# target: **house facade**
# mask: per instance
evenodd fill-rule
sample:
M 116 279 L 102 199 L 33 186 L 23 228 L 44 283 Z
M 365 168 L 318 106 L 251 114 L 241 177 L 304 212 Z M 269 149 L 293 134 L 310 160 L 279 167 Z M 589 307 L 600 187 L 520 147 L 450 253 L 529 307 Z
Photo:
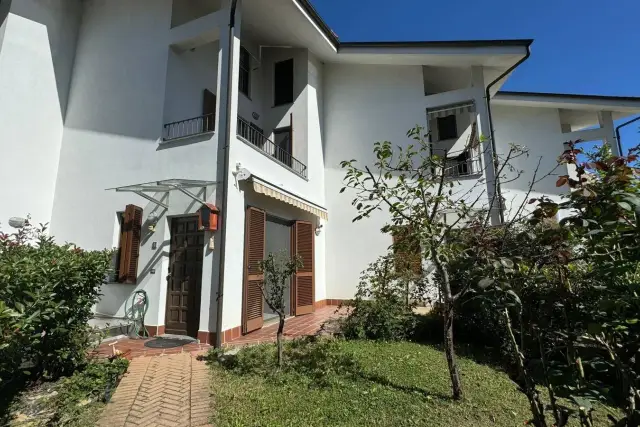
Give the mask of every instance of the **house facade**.
M 30 214 L 34 222 L 48 223 L 56 240 L 73 242 L 86 249 L 116 248 L 113 275 L 95 309 L 98 316 L 124 317 L 133 291 L 145 290 L 149 302 L 144 324 L 154 334 L 170 333 L 194 336 L 204 342 L 219 344 L 260 328 L 274 317 L 261 298 L 259 262 L 270 252 L 298 253 L 304 264 L 292 279 L 287 304 L 292 317 L 353 297 L 360 271 L 388 249 L 392 237 L 379 231 L 389 217 L 379 212 L 366 222 L 351 223 L 354 213 L 349 192 L 339 193 L 344 175 L 339 162 L 353 158 L 364 164 L 373 164 L 373 142 L 386 140 L 407 145 L 406 131 L 419 124 L 429 129 L 433 149 L 451 153 L 450 178 L 463 188 L 484 175 L 486 196 L 491 198 L 496 177 L 490 161 L 493 152 L 504 154 L 512 143 L 529 147 L 530 156 L 516 158 L 514 168 L 532 172 L 540 157 L 541 170 L 552 170 L 566 140 L 606 141 L 618 153 L 614 120 L 640 112 L 640 99 L 581 95 L 500 92 L 501 85 L 530 55 L 531 40 L 384 43 L 339 41 L 307 0 L 3 0 L 0 4 L 0 123 L 5 134 L 0 141 L 3 167 L 0 171 L 0 223 Z M 529 174 L 500 185 L 506 208 L 491 214 L 496 224 L 527 194 Z M 553 174 L 534 185 L 535 193 L 560 196 Z

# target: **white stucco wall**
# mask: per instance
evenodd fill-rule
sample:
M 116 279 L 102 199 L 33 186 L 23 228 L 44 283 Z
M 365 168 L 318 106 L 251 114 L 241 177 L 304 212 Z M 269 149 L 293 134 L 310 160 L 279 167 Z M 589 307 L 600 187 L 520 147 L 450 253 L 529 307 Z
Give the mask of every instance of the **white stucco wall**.
M 171 144 L 158 145 L 164 123 L 166 86 L 169 63 L 169 33 L 172 5 L 171 0 L 142 0 L 133 2 L 125 0 L 92 0 L 85 3 L 70 94 L 53 209 L 52 232 L 60 241 L 72 241 L 88 249 L 100 249 L 113 246 L 115 229 L 114 214 L 130 203 L 143 207 L 145 218 L 156 206 L 133 194 L 104 191 L 108 188 L 174 178 L 216 181 L 217 139 L 215 135 L 202 139 L 195 138 Z M 169 199 L 170 211 L 163 213 L 155 233 L 144 235 L 140 253 L 138 285 L 109 284 L 102 290 L 105 295 L 96 308 L 98 313 L 122 316 L 126 300 L 135 289 L 144 289 L 149 293 L 150 305 L 146 320 L 147 325 L 165 325 L 164 310 L 166 302 L 166 278 L 168 270 L 169 230 L 166 217 L 194 212 L 198 207 L 193 201 L 173 191 Z M 217 251 L 205 251 L 204 269 L 215 283 L 203 284 L 200 330 L 210 330 L 215 321 L 215 312 L 209 310 L 213 298 L 209 287 L 217 284 Z M 187 117 L 195 111 L 190 108 L 201 107 L 201 91 L 198 100 L 184 67 L 184 98 L 180 98 L 178 89 L 170 93 L 174 101 L 166 114 Z M 201 58 L 208 68 L 190 69 L 194 74 L 194 82 L 215 76 L 215 53 L 202 48 Z M 206 197 L 215 201 L 215 188 L 207 188 Z M 157 250 L 151 249 L 155 241 Z
M 207 89 L 217 95 L 219 40 L 198 47 L 191 51 L 177 52 L 173 49 L 169 49 L 166 86 L 166 92 L 164 102 L 164 124 L 201 116 L 203 107 L 203 91 Z
M 410 144 L 405 132 L 419 124 L 425 126 L 426 120 L 422 66 L 382 66 L 326 64 L 324 68 L 325 156 L 326 198 L 330 219 L 325 226 L 326 240 L 326 270 L 327 298 L 338 299 L 353 298 L 360 272 L 380 255 L 384 254 L 391 243 L 391 237 L 378 231 L 386 222 L 388 215 L 382 212 L 375 213 L 367 220 L 351 223 L 357 212 L 350 202 L 354 195 L 349 191 L 339 195 L 344 172 L 338 164 L 344 160 L 357 159 L 361 166 L 374 164 L 373 143 L 388 140 L 396 144 L 405 146 Z
M 510 183 L 505 182 L 502 186 L 502 192 L 507 204 L 507 216 L 512 205 L 514 213 L 527 196 L 526 192 L 533 178 L 533 174 L 540 157 L 541 161 L 537 180 L 553 171 L 552 175 L 546 177 L 534 186 L 530 198 L 546 195 L 559 200 L 559 196 L 566 193 L 566 187 L 558 188 L 555 185 L 558 175 L 567 175 L 567 166 L 557 166 L 557 160 L 564 150 L 563 145 L 566 139 L 561 130 L 560 118 L 558 110 L 553 108 L 540 108 L 492 106 L 497 149 L 503 156 L 509 151 L 509 144 L 523 145 L 528 149 L 529 155 L 515 158 L 509 163 L 518 171 L 524 171 L 520 178 Z M 515 172 L 509 172 L 508 176 L 513 177 Z
M 4 8 L 10 5 L 10 12 L 2 24 L 2 38 L 0 52 L 0 125 L 4 131 L 0 143 L 0 154 L 4 161 L 0 173 L 0 199 L 6 201 L 0 205 L 0 223 L 6 225 L 9 217 L 31 215 L 34 223 L 50 223 L 67 100 L 68 90 L 75 52 L 76 39 L 80 16 L 80 2 L 73 0 L 52 0 L 47 2 L 34 0 L 22 0 L 2 3 Z

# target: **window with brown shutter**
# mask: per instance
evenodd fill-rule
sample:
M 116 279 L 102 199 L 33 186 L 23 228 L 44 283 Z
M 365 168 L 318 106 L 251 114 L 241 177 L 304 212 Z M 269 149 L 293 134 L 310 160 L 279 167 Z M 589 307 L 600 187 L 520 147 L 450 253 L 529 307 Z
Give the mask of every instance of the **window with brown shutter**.
M 142 222 L 143 209 L 134 205 L 127 205 L 125 210 L 121 229 L 119 255 L 118 282 L 134 284 L 137 282 L 137 271 L 141 240 Z
M 266 212 L 255 208 L 248 208 L 246 212 L 245 221 L 245 241 L 243 295 L 243 316 L 242 329 L 245 334 L 261 328 L 263 325 L 263 297 L 261 286 L 265 276 L 259 267 L 259 262 L 264 260 L 265 256 Z
M 295 316 L 309 314 L 314 311 L 315 290 L 314 267 L 314 241 L 315 235 L 313 223 L 299 221 L 294 224 L 292 236 L 292 252 L 298 255 L 302 261 L 302 267 L 294 274 L 292 290 L 293 311 Z
M 410 271 L 416 275 L 422 275 L 422 258 L 420 243 L 418 239 L 414 236 L 410 227 L 406 226 L 399 229 L 392 235 L 393 243 L 393 251 L 395 259 L 395 267 L 398 272 Z

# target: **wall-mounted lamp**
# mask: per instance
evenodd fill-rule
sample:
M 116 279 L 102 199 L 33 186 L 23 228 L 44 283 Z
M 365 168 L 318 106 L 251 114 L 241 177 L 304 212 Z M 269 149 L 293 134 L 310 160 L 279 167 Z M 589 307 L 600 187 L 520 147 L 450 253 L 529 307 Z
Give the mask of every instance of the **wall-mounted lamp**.
M 322 230 L 324 226 L 321 224 L 319 225 L 317 225 L 315 229 L 315 235 L 318 236 L 320 235 Z
M 156 227 L 159 221 L 160 217 L 158 213 L 154 211 L 149 214 L 146 221 L 148 225 L 148 230 L 152 233 L 156 231 Z

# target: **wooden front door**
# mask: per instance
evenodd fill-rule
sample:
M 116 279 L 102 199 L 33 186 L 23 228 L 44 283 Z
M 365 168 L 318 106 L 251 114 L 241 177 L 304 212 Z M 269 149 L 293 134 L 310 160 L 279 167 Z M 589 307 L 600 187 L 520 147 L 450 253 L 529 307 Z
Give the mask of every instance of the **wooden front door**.
M 171 222 L 170 262 L 168 280 L 165 327 L 166 333 L 197 337 L 199 325 L 204 241 L 204 232 L 198 231 L 198 222 L 197 217 L 189 217 L 185 218 L 174 218 Z
M 299 316 L 312 313 L 314 310 L 315 292 L 314 267 L 314 246 L 315 238 L 314 225 L 308 222 L 296 221 L 292 231 L 292 252 L 300 257 L 303 265 L 297 271 L 294 275 L 292 283 L 292 311 L 295 316 Z

